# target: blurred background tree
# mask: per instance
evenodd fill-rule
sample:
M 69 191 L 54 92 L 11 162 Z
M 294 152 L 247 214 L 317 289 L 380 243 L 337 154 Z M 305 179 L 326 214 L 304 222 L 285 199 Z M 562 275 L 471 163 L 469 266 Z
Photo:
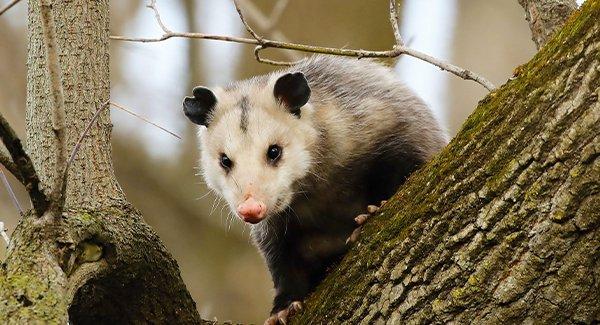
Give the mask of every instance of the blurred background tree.
M 180 264 L 182 275 L 204 318 L 232 319 L 261 323 L 271 306 L 272 285 L 262 259 L 250 242 L 247 229 L 228 214 L 228 208 L 207 192 L 195 167 L 198 156 L 194 126 L 181 115 L 180 101 L 196 85 L 216 85 L 270 71 L 275 67 L 255 62 L 251 47 L 238 44 L 175 39 L 155 44 L 111 42 L 112 99 L 183 136 L 181 141 L 118 110 L 113 111 L 115 166 L 118 178 L 128 198 L 142 213 Z M 477 72 L 496 84 L 502 84 L 512 73 L 512 69 L 531 58 L 535 52 L 523 11 L 516 1 L 493 0 L 482 2 L 462 0 L 405 0 L 402 7 L 402 34 L 413 47 Z M 276 33 L 296 42 L 336 47 L 387 49 L 393 42 L 386 1 L 336 0 L 329 1 L 305 0 L 289 2 L 277 24 L 272 31 L 256 30 L 264 34 Z M 396 66 L 399 76 L 428 101 L 450 133 L 454 134 L 486 92 L 480 85 L 459 79 L 425 63 L 402 56 L 397 64 L 392 59 L 386 63 Z M 26 77 L 26 6 L 25 1 L 0 18 L 0 110 L 21 136 L 24 132 Z M 163 17 L 173 29 L 237 35 L 244 35 L 245 31 L 231 2 L 219 0 L 158 1 Z M 161 33 L 143 1 L 133 0 L 111 1 L 111 32 L 115 35 L 135 35 L 154 36 Z M 0 188 L 0 220 L 5 222 L 10 234 L 19 217 L 5 189 Z M 255 1 L 252 6 L 268 17 L 275 2 Z M 275 59 L 291 60 L 290 54 L 268 49 L 265 54 Z M 15 181 L 11 179 L 22 203 L 28 198 Z M 3 245 L 0 249 L 0 259 L 5 253 Z

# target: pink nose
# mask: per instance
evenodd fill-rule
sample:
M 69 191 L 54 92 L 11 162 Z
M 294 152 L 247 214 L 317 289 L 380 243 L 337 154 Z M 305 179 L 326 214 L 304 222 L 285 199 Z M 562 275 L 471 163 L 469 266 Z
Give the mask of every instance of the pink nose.
M 241 218 L 246 222 L 253 224 L 260 222 L 264 218 L 266 210 L 266 205 L 262 202 L 255 199 L 250 195 L 246 200 L 237 207 L 237 211 Z

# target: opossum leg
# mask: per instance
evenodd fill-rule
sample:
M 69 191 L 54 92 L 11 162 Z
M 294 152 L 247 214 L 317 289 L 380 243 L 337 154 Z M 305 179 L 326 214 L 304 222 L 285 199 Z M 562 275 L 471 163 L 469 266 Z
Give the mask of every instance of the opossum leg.
M 279 325 L 277 324 L 285 325 L 287 324 L 288 318 L 292 316 L 298 312 L 302 309 L 302 302 L 298 301 L 294 301 L 286 308 L 278 312 L 271 315 L 264 323 L 264 325 Z
M 379 211 L 380 207 L 384 205 L 388 201 L 381 201 L 380 206 L 372 205 L 367 205 L 367 214 L 361 214 L 354 218 L 355 222 L 357 226 L 352 233 L 346 240 L 346 244 L 351 244 L 355 242 L 358 238 L 362 229 L 362 227 L 366 222 L 371 215 L 373 215 Z

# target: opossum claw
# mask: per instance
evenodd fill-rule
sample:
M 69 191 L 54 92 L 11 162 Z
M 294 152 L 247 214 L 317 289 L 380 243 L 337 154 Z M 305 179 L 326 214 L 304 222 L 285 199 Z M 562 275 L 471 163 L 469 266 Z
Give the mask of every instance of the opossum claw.
M 373 214 L 377 212 L 378 210 L 379 212 L 380 207 L 375 205 L 368 205 L 367 207 L 367 211 L 369 214 Z
M 362 229 L 362 226 L 360 226 L 355 229 L 354 230 L 350 236 L 346 239 L 346 243 L 347 245 L 350 244 L 355 243 L 359 236 Z
M 367 220 L 370 216 L 376 213 L 380 210 L 380 206 L 372 205 L 368 205 L 367 208 L 367 212 L 369 212 L 365 214 L 361 214 L 354 218 L 354 220 L 357 226 L 352 233 L 346 240 L 346 244 L 355 243 L 358 238 L 360 234 L 362 227 Z M 383 200 L 385 201 L 381 201 L 381 205 L 385 204 L 387 201 Z
M 361 226 L 365 223 L 369 216 L 369 214 L 361 214 L 354 218 L 354 219 L 357 226 Z
M 264 325 L 286 325 L 289 317 L 293 316 L 295 314 L 303 309 L 302 302 L 298 301 L 293 301 L 288 307 L 276 313 L 271 315 L 264 323 Z

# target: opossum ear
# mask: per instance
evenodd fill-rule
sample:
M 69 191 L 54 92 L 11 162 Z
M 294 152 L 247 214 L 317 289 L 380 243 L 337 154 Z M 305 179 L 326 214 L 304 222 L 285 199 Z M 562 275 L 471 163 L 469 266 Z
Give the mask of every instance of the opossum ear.
M 300 108 L 306 104 L 310 97 L 311 91 L 307 81 L 303 73 L 299 72 L 294 73 L 288 73 L 280 77 L 276 82 L 274 88 L 274 97 L 288 108 L 291 113 L 299 117 L 300 117 Z
M 194 123 L 200 125 L 208 126 L 208 119 L 217 101 L 215 96 L 212 91 L 207 88 L 203 87 L 197 87 L 193 89 L 193 97 L 185 97 L 183 104 L 183 110 L 185 115 Z

